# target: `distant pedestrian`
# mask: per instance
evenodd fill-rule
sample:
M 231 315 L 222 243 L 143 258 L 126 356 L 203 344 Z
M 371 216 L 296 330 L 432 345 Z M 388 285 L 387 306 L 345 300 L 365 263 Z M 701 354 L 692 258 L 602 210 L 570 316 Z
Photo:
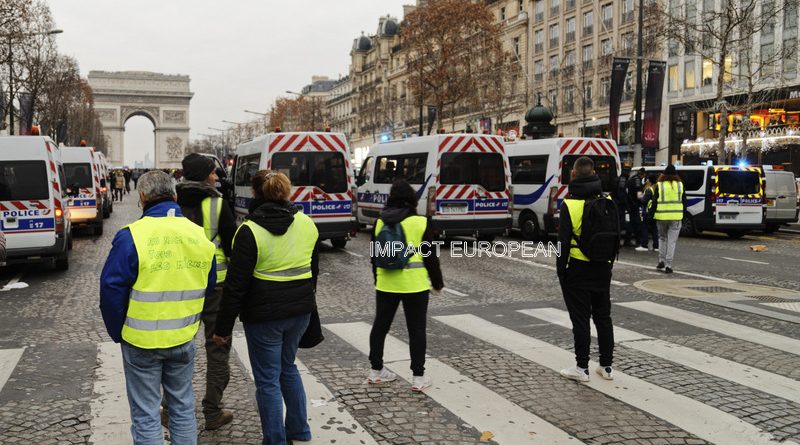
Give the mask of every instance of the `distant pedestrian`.
M 139 200 L 143 208 L 142 218 L 128 225 L 116 234 L 100 278 L 100 307 L 107 331 L 112 340 L 121 344 L 128 400 L 132 419 L 131 433 L 135 444 L 161 444 L 163 439 L 159 410 L 163 392 L 169 403 L 169 431 L 172 443 L 194 445 L 197 441 L 194 395 L 192 385 L 195 351 L 194 338 L 200 322 L 205 296 L 213 293 L 216 280 L 214 244 L 207 239 L 202 228 L 183 217 L 169 176 L 161 172 L 151 172 L 140 177 Z
M 668 165 L 658 180 L 652 201 L 653 205 L 651 211 L 656 222 L 659 236 L 659 261 L 656 269 L 663 269 L 668 274 L 673 272 L 672 266 L 677 242 L 679 237 L 686 204 L 686 197 L 683 182 L 677 174 L 675 165 Z
M 116 170 L 114 174 L 114 180 L 112 184 L 113 186 L 113 200 L 122 202 L 123 197 L 123 193 L 125 181 L 123 172 L 120 170 Z
M 123 170 L 124 184 L 125 194 L 129 194 L 130 192 L 130 183 L 132 174 L 131 170 L 127 168 Z
M 560 209 L 560 224 L 558 238 L 561 246 L 569 246 L 567 252 L 562 252 L 557 261 L 557 273 L 572 324 L 575 350 L 576 366 L 562 370 L 561 375 L 566 378 L 584 382 L 589 381 L 590 317 L 594 321 L 598 337 L 600 365 L 595 372 L 608 381 L 613 379 L 613 360 L 614 340 L 611 316 L 610 289 L 613 262 L 619 252 L 619 222 L 615 202 L 602 194 L 601 179 L 595 173 L 593 160 L 585 156 L 577 159 L 573 165 L 568 196 L 563 202 Z
M 376 312 L 370 336 L 370 348 L 369 357 L 371 368 L 368 378 L 368 383 L 380 383 L 396 380 L 396 375 L 384 367 L 383 354 L 385 341 L 398 307 L 402 303 L 409 336 L 412 378 L 411 391 L 420 392 L 432 384 L 431 378 L 425 374 L 426 334 L 426 324 L 429 292 L 439 296 L 444 285 L 438 258 L 432 250 L 433 236 L 426 217 L 417 215 L 416 211 L 418 198 L 413 188 L 406 181 L 398 181 L 392 184 L 386 204 L 378 219 L 372 236 L 373 250 L 371 258 L 376 290 Z M 382 247 L 389 247 L 398 242 L 417 251 L 410 256 L 400 259 L 375 253 Z
M 270 172 L 265 174 L 262 192 L 265 202 L 252 212 L 236 233 L 224 287 L 221 308 L 217 319 L 214 340 L 219 346 L 228 343 L 237 315 L 243 324 L 256 386 L 256 396 L 263 433 L 263 444 L 286 444 L 288 440 L 309 441 L 312 435 L 307 421 L 306 400 L 302 379 L 294 362 L 301 338 L 309 326 L 312 313 L 316 308 L 315 288 L 318 271 L 318 231 L 313 221 L 290 202 L 291 184 L 287 176 L 281 173 Z M 283 413 L 284 403 L 286 407 L 285 420 Z
M 138 181 L 142 173 L 140 169 L 136 169 L 132 172 L 131 179 L 133 180 L 134 184 L 134 189 L 137 189 L 138 185 Z
M 647 247 L 644 238 L 644 227 L 642 223 L 641 204 L 641 200 L 643 196 L 644 182 L 646 178 L 646 169 L 640 168 L 635 175 L 631 176 L 626 183 L 627 205 L 629 217 L 629 229 L 626 233 L 626 244 L 632 244 L 636 245 L 636 251 L 647 251 Z
M 622 171 L 616 182 L 616 186 L 612 191 L 611 195 L 618 209 L 619 221 L 621 229 L 627 233 L 631 230 L 628 223 L 629 218 L 627 214 L 628 206 L 627 184 L 631 170 L 629 166 L 623 166 Z M 626 242 L 625 246 L 631 246 L 626 238 Z
M 649 247 L 649 242 L 648 238 L 652 240 L 653 245 L 649 250 L 651 251 L 659 249 L 659 244 L 657 224 L 653 217 L 652 211 L 654 194 L 658 176 L 652 173 L 648 178 L 644 191 L 642 199 L 643 217 L 643 235 L 644 247 Z

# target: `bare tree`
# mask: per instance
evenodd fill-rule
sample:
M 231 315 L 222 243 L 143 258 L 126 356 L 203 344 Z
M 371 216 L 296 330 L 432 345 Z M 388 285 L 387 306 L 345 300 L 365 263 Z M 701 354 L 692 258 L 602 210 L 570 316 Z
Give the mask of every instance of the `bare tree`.
M 526 90 L 527 80 L 520 81 L 524 75 L 518 56 L 498 51 L 496 53 L 487 55 L 494 61 L 492 68 L 485 72 L 480 82 L 478 92 L 476 105 L 487 115 L 493 117 L 498 126 L 502 124 L 507 116 L 516 111 L 526 102 Z M 522 90 L 518 88 L 520 83 L 524 84 Z

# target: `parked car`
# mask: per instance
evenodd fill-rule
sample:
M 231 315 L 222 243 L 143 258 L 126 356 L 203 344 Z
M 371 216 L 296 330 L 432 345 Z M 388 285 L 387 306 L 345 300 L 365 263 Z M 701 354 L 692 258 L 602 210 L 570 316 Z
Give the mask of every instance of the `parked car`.
M 766 217 L 766 223 L 765 232 L 771 233 L 778 231 L 782 224 L 798 222 L 798 212 L 800 209 L 800 196 L 798 196 L 798 186 L 797 179 L 792 172 L 771 166 L 764 166 L 765 181 Z

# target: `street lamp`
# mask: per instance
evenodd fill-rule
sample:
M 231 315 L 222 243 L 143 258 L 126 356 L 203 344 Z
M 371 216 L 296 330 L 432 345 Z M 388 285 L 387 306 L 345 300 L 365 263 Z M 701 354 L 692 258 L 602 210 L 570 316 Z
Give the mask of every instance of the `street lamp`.
M 230 124 L 235 125 L 244 125 L 244 124 L 237 122 L 230 121 L 224 120 L 221 121 L 221 122 Z
M 256 112 L 257 111 L 244 110 L 245 113 L 249 113 L 259 115 L 265 117 L 269 116 L 270 115 L 266 113 Z
M 13 44 L 12 46 L 13 39 L 11 34 L 3 36 L 8 38 L 8 54 L 9 76 L 9 135 L 14 135 L 14 109 L 13 102 L 14 98 L 13 81 L 14 77 L 13 70 L 14 59 L 13 58 Z M 49 31 L 30 33 L 21 33 L 19 36 L 53 35 L 63 33 L 63 30 L 59 29 L 54 29 Z
M 311 99 L 312 103 L 312 117 L 311 115 L 312 120 L 311 125 L 312 123 L 312 130 L 315 130 L 316 126 L 316 115 L 317 97 L 309 95 Z M 294 92 L 290 90 L 286 90 L 285 93 L 295 95 L 301 97 L 305 97 L 305 95 L 300 93 Z

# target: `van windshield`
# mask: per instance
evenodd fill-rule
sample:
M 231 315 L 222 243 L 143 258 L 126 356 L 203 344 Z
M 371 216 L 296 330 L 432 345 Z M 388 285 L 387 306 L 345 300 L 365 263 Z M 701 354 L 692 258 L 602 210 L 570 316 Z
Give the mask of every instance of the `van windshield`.
M 287 174 L 293 186 L 315 186 L 327 193 L 347 193 L 348 186 L 347 173 L 343 154 L 338 152 L 283 152 L 274 154 L 271 161 L 272 169 Z
M 46 166 L 44 161 L 0 161 L 0 201 L 25 200 L 45 200 L 49 199 L 49 185 L 46 170 Z
M 731 195 L 743 195 L 760 194 L 761 190 L 760 173 L 753 171 L 725 170 L 727 171 L 717 171 L 717 180 L 720 194 Z
M 591 156 L 586 156 L 591 158 L 595 166 L 595 171 L 600 178 L 603 191 L 609 193 L 614 190 L 618 173 L 616 169 L 616 158 L 611 156 Z M 562 164 L 561 181 L 562 185 L 568 185 L 570 181 L 572 166 L 576 160 L 585 155 L 567 155 L 562 158 Z
M 91 165 L 88 163 L 64 163 L 64 168 L 66 176 L 66 182 L 69 187 L 86 188 L 92 188 L 92 182 Z
M 441 157 L 440 184 L 478 184 L 488 191 L 502 191 L 506 189 L 505 174 L 502 155 L 498 153 L 444 153 Z

